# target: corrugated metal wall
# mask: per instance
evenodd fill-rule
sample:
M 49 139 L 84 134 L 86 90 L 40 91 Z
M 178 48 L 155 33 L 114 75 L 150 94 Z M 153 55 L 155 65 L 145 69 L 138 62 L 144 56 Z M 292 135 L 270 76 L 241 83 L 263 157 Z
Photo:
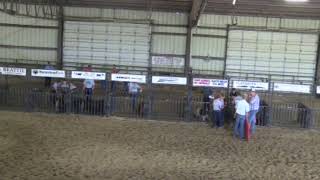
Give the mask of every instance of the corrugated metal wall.
M 64 67 L 67 69 L 72 69 L 76 67 L 83 67 L 84 65 L 91 64 L 96 68 L 102 68 L 105 66 L 111 66 L 114 64 L 125 67 L 128 67 L 130 71 L 140 69 L 143 71 L 147 71 L 149 59 L 150 38 L 151 32 L 149 24 L 134 24 L 128 23 L 106 22 L 95 22 L 73 21 L 65 21 L 64 30 Z
M 228 50 L 226 71 L 228 76 L 239 78 L 269 78 L 269 74 L 272 81 L 299 82 L 312 84 L 314 79 L 318 42 L 318 34 L 289 33 L 281 32 L 255 31 L 238 30 L 231 30 L 229 33 Z
M 223 28 L 216 28 L 204 27 L 200 26 L 195 29 L 193 33 L 192 44 L 192 55 L 191 66 L 193 69 L 194 73 L 199 74 L 205 74 L 209 75 L 222 76 L 224 71 L 224 66 L 225 54 L 227 35 L 226 37 L 227 31 Z
M 79 21 L 89 21 L 114 22 L 134 24 L 149 24 L 151 28 L 149 63 L 151 61 L 153 67 L 153 71 L 170 72 L 183 72 L 185 53 L 186 41 L 188 18 L 188 14 L 180 13 L 158 12 L 132 10 L 116 9 L 82 8 L 76 7 L 65 7 L 64 12 L 66 20 Z M 293 31 L 318 33 L 320 29 L 320 20 L 291 19 L 258 17 L 232 16 L 208 14 L 203 14 L 200 19 L 198 27 L 194 29 L 192 43 L 192 53 L 191 66 L 196 74 L 201 74 L 221 76 L 225 71 L 224 66 L 227 53 L 228 41 L 228 35 L 227 28 L 229 24 L 241 29 L 253 31 L 257 29 L 267 31 Z M 56 61 L 57 35 L 57 30 L 58 23 L 54 21 L 6 15 L 5 13 L 0 13 L 0 27 L 2 39 L 0 45 L 4 45 L 0 48 L 1 53 L 0 57 L 2 61 L 11 61 L 36 63 L 48 61 Z M 307 56 L 301 56 L 300 61 L 304 62 L 308 61 Z M 28 25 L 25 27 L 20 25 Z M 129 62 L 127 66 L 131 66 Z
M 0 12 L 0 63 L 16 63 L 39 64 L 46 64 L 49 60 L 52 64 L 56 64 L 57 60 L 57 41 L 58 25 L 57 21 L 33 18 L 21 16 L 14 16 L 10 15 Z

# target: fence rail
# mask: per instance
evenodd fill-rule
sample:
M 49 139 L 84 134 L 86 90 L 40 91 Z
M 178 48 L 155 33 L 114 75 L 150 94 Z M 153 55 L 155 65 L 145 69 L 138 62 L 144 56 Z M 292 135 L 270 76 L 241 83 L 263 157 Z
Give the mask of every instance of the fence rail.
M 102 116 L 108 116 L 112 115 L 135 118 L 143 118 L 167 120 L 185 120 L 187 112 L 187 100 L 186 96 L 171 97 L 167 96 L 152 96 L 149 98 L 142 95 L 138 96 L 120 95 L 114 95 L 111 93 L 103 95 L 85 96 L 80 92 L 66 93 L 57 93 L 28 88 L 11 88 L 9 89 L 0 89 L 0 109 L 5 110 L 11 110 L 33 112 L 62 113 L 82 114 Z M 302 103 L 275 103 L 271 104 L 267 101 L 263 100 L 261 104 L 260 110 L 257 115 L 257 125 L 264 126 L 270 125 L 274 126 L 298 128 L 307 128 L 320 129 L 320 109 L 311 108 Z M 192 105 L 192 120 L 197 121 L 211 121 L 212 117 L 210 110 L 211 106 L 210 103 L 204 103 L 201 98 L 193 98 Z M 232 123 L 234 115 L 234 108 L 229 104 L 225 109 L 225 118 L 227 122 Z

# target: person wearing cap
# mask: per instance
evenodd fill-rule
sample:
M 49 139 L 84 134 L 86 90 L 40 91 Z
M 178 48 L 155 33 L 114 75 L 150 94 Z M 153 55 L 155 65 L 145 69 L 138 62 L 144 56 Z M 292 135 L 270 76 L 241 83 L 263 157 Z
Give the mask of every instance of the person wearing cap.
M 249 118 L 250 106 L 248 102 L 247 103 L 248 96 L 247 94 L 243 94 L 241 97 L 243 98 L 237 102 L 239 103 L 236 104 L 236 122 L 234 126 L 234 135 L 239 137 L 240 139 L 244 139 L 245 135 L 244 131 L 245 123 L 245 119 L 247 119 Z
M 214 121 L 212 122 L 212 126 L 213 128 L 214 124 L 216 125 L 217 128 L 219 128 L 223 127 L 224 123 L 223 120 L 224 120 L 223 116 L 224 102 L 223 98 L 222 98 L 221 94 L 217 94 L 215 97 L 211 96 L 209 96 L 210 99 L 214 99 L 213 104 L 213 119 Z M 214 122 L 215 121 L 215 123 Z
M 260 106 L 260 99 L 255 90 L 256 89 L 252 89 L 250 93 L 250 107 L 249 120 L 250 124 L 251 134 L 254 134 L 256 129 L 256 114 L 258 113 Z

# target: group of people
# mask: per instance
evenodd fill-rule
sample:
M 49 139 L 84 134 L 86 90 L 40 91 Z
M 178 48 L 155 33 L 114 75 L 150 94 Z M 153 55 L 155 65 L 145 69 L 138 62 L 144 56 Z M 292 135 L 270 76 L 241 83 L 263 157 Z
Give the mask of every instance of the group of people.
M 248 93 L 241 93 L 235 89 L 232 89 L 232 91 L 230 94 L 231 100 L 231 108 L 233 108 L 235 122 L 234 123 L 234 135 L 241 139 L 245 139 L 245 124 L 247 119 L 250 129 L 250 133 L 254 135 L 256 128 L 256 116 L 259 111 L 260 107 L 260 99 L 254 88 L 252 90 Z M 218 92 L 213 95 L 208 94 L 212 94 L 212 90 L 206 87 L 204 90 L 204 99 L 203 97 L 205 111 L 210 111 L 212 108 L 212 127 L 222 128 L 224 125 L 224 113 L 226 108 L 227 102 L 224 97 L 223 93 Z
M 250 129 L 250 134 L 254 134 L 256 129 L 256 116 L 259 111 L 260 107 L 260 99 L 255 90 L 253 89 L 252 89 L 249 94 L 245 93 L 241 94 L 237 92 L 236 91 L 236 96 L 233 96 L 235 107 L 235 112 L 236 120 L 234 128 L 234 135 L 240 138 L 240 139 L 244 139 L 245 137 L 245 124 L 247 119 Z
M 67 80 L 63 80 L 60 82 L 55 82 L 51 85 L 52 78 L 46 76 L 44 84 L 46 88 L 51 88 L 52 92 L 62 94 L 66 94 L 74 92 L 81 89 L 79 89 L 73 84 L 69 81 Z M 125 83 L 125 88 L 131 99 L 130 101 L 131 103 L 131 107 L 133 111 L 136 110 L 137 100 L 142 91 L 142 87 L 137 83 L 133 82 L 128 82 L 130 83 Z M 92 96 L 94 92 L 96 85 L 95 81 L 91 79 L 86 79 L 83 81 L 82 88 L 83 86 L 82 91 L 85 96 L 88 97 Z M 101 82 L 101 86 L 102 90 L 106 90 L 107 88 L 107 84 L 108 84 L 106 80 L 102 80 Z M 44 68 L 44 69 L 49 70 L 55 70 L 55 68 L 48 61 L 48 63 Z M 114 92 L 116 89 L 116 82 L 112 81 L 111 82 L 111 92 Z M 92 68 L 91 65 L 87 65 L 89 66 L 83 68 L 83 71 L 88 72 L 92 72 Z M 110 72 L 113 73 L 117 73 L 120 71 L 116 68 L 115 64 Z

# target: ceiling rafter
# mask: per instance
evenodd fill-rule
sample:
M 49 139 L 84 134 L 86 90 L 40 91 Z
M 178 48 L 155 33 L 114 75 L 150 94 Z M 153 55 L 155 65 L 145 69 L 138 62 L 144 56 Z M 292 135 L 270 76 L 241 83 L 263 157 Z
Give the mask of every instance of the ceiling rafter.
M 206 8 L 204 9 L 204 13 L 226 14 L 258 16 L 283 17 L 299 17 L 316 19 L 320 19 L 320 0 L 309 0 L 308 2 L 300 3 L 287 2 L 284 0 L 238 0 L 236 4 L 236 11 L 234 12 L 235 7 L 232 4 L 233 0 L 207 0 Z M 194 2 L 193 0 L 53 0 L 57 5 L 62 6 L 93 7 L 98 8 L 111 8 L 132 9 L 137 10 L 158 11 L 183 12 L 190 13 L 192 9 Z M 18 2 L 38 4 L 47 4 L 49 0 L 0 0 L 0 3 L 12 1 Z M 202 2 L 204 0 L 194 0 Z

